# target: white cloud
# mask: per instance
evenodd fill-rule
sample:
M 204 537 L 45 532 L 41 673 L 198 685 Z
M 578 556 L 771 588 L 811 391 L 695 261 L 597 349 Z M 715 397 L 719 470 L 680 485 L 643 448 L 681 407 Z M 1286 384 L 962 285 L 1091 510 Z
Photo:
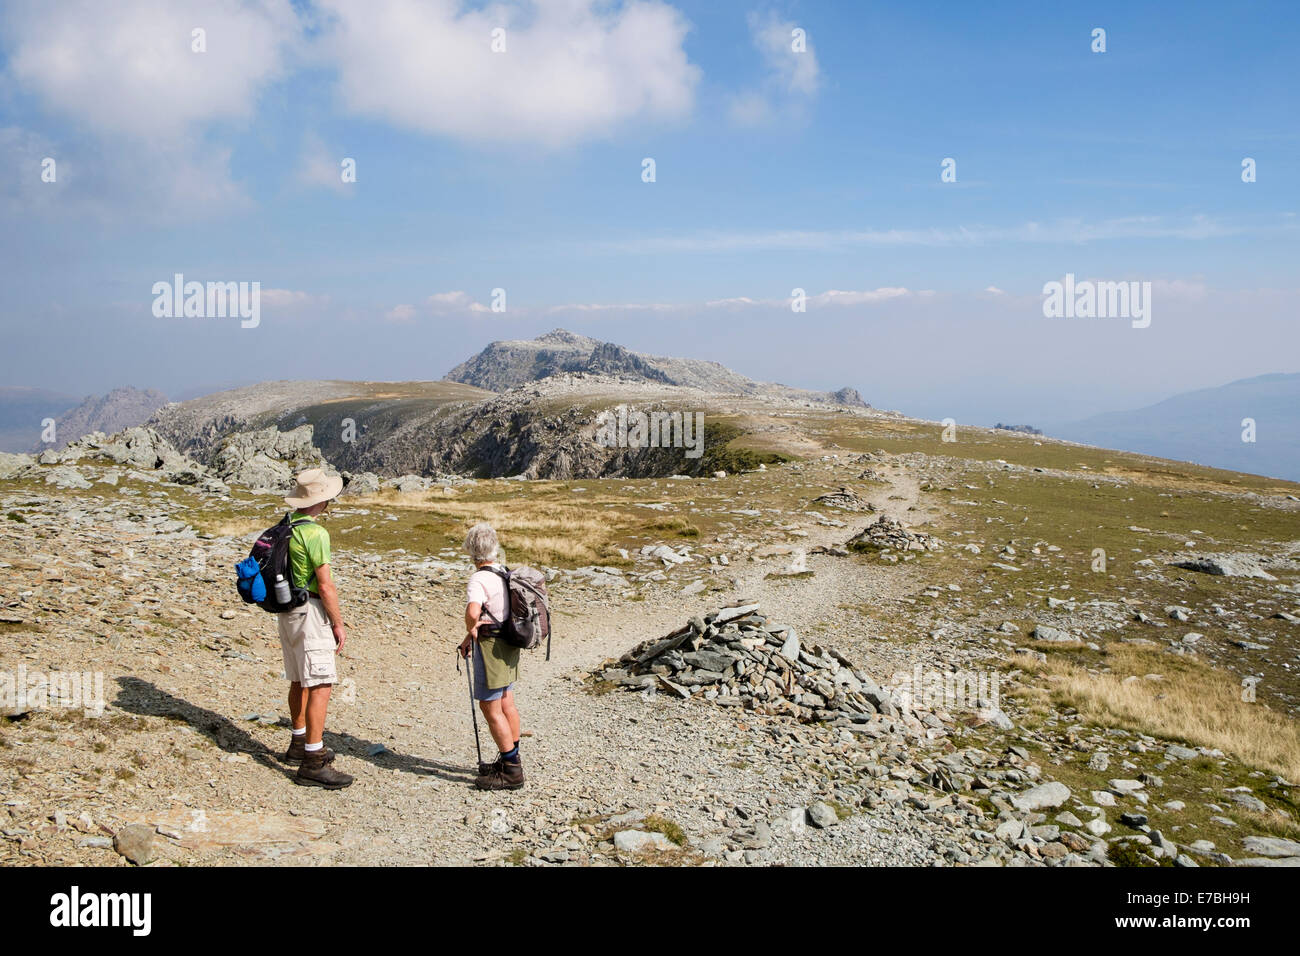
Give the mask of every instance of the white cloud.
M 285 72 L 287 49 L 297 42 L 299 23 L 289 0 L 214 0 L 199 7 L 160 0 L 70 0 L 56 4 L 19 0 L 0 11 L 0 41 L 7 57 L 4 80 L 34 98 L 48 113 L 70 120 L 69 145 L 53 155 L 72 172 L 64 210 L 105 215 L 127 207 L 133 216 L 171 220 L 204 210 L 235 211 L 248 201 L 230 173 L 231 149 L 208 144 L 204 134 L 215 123 L 248 121 L 255 113 L 259 92 Z M 206 52 L 193 52 L 192 33 L 197 27 L 206 31 Z M 99 140 L 87 145 L 81 131 L 88 131 Z
M 605 134 L 623 122 L 675 119 L 689 114 L 700 70 L 689 62 L 682 45 L 689 26 L 675 9 L 656 0 L 632 0 L 618 7 L 596 0 L 554 0 L 542 3 L 499 3 L 472 10 L 452 0 L 373 0 L 364 4 L 343 0 L 322 0 L 321 7 L 328 13 L 321 42 L 323 55 L 339 69 L 339 94 L 347 110 L 419 131 L 485 142 L 536 143 L 554 148 Z M 493 29 L 504 28 L 505 52 L 492 52 Z
M 317 295 L 303 291 L 273 288 L 264 288 L 260 290 L 261 301 L 263 306 L 286 311 L 293 311 L 311 308 L 319 308 L 328 304 L 329 297 L 325 295 Z
M 407 303 L 398 304 L 384 313 L 384 317 L 388 322 L 410 323 L 425 315 L 439 316 L 490 313 L 490 307 L 476 301 L 469 293 L 459 290 L 442 293 L 436 293 L 428 296 L 420 306 Z
M 729 252 L 780 249 L 818 250 L 862 246 L 917 246 L 921 247 L 968 246 L 1001 243 L 1045 243 L 1074 244 L 1121 239 L 1170 239 L 1196 241 L 1241 236 L 1295 236 L 1300 230 L 1292 220 L 1245 223 L 1227 223 L 1199 215 L 1186 219 L 1172 220 L 1156 216 L 1119 218 L 1090 223 L 1075 219 L 1048 223 L 1030 222 L 1008 226 L 963 226 L 920 229 L 852 230 L 783 230 L 646 237 L 617 240 L 597 240 L 581 245 L 588 251 L 624 254 Z
M 295 34 L 297 19 L 288 0 L 211 0 L 199 8 L 162 0 L 69 0 L 55 4 L 22 0 L 9 6 L 4 16 L 9 75 L 51 109 L 105 133 L 171 139 L 184 136 L 188 125 L 215 120 L 245 119 L 252 115 L 259 90 L 283 71 L 282 44 Z M 196 27 L 206 30 L 206 53 L 193 53 L 191 35 Z
M 805 33 L 802 38 L 802 49 L 796 50 L 795 31 L 800 28 L 793 22 L 781 20 L 772 12 L 762 15 L 752 12 L 747 17 L 752 42 L 760 55 L 765 75 L 760 90 L 746 90 L 729 98 L 728 113 L 730 121 L 736 126 L 759 126 L 781 117 L 793 115 L 816 93 L 820 85 L 820 66 L 810 38 Z
M 871 304 L 896 298 L 910 294 L 908 289 L 900 287 L 887 287 L 869 291 L 848 291 L 830 290 L 810 298 L 809 303 L 817 305 L 852 305 Z
M 679 310 L 684 307 L 678 304 L 660 303 L 636 303 L 616 304 L 594 303 L 587 304 L 575 303 L 549 307 L 544 311 L 548 313 L 567 312 L 600 313 L 605 312 L 667 312 Z
M 580 314 L 603 313 L 692 313 L 702 309 L 736 312 L 757 309 L 770 309 L 789 310 L 790 298 L 759 299 L 747 296 L 738 296 L 703 302 L 602 304 L 571 303 L 552 306 L 542 310 L 545 314 L 568 313 Z M 903 287 L 884 287 L 873 290 L 853 291 L 829 290 L 806 297 L 809 306 L 839 306 L 868 305 L 916 294 Z M 513 310 L 526 315 L 529 309 Z
M 747 19 L 754 44 L 761 54 L 767 71 L 778 87 L 786 93 L 810 96 L 816 92 L 820 83 L 820 67 L 810 38 L 805 32 L 803 52 L 794 49 L 794 31 L 799 27 L 796 23 L 779 20 L 775 14 L 769 12 L 765 17 L 752 12 Z
M 426 305 L 434 314 L 460 311 L 479 312 L 489 312 L 489 308 L 473 299 L 469 294 L 463 291 L 458 290 L 445 293 L 439 293 L 429 296 L 426 301 Z
M 321 138 L 313 132 L 305 135 L 297 175 L 298 180 L 303 186 L 322 187 L 346 196 L 355 195 L 350 184 L 343 182 L 341 162 L 344 157 L 331 151 Z

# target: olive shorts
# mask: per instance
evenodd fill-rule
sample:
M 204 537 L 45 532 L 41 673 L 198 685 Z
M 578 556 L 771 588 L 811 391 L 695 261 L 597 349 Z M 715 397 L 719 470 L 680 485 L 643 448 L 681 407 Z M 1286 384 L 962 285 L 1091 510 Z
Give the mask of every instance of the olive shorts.
M 500 638 L 491 635 L 487 628 L 480 628 L 478 639 L 473 643 L 474 698 L 479 701 L 494 701 L 504 696 L 505 692 L 511 690 L 518 677 L 519 649 Z

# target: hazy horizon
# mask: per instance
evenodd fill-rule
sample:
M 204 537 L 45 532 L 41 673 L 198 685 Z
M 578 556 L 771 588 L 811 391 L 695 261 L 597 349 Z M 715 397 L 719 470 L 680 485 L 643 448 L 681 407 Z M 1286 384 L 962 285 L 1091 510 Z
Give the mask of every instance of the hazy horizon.
M 1059 428 L 1094 416 L 1134 411 L 1194 392 L 1222 387 L 1270 375 L 1294 375 L 1300 372 L 1273 371 L 1226 381 L 1215 381 L 1190 385 L 1183 391 L 1158 395 L 1144 402 L 1113 407 L 1100 407 L 1071 418 L 1032 418 L 1003 414 L 980 414 L 959 418 L 959 423 L 990 427 L 996 423 L 1036 426 L 1050 435 L 1052 428 Z M 885 397 L 866 393 L 860 384 L 810 381 L 786 381 L 756 378 L 743 368 L 732 368 L 736 372 L 758 380 L 813 390 L 828 391 L 848 385 L 859 390 L 864 400 L 874 408 L 899 412 L 910 417 L 938 421 L 951 415 L 951 408 L 962 403 L 934 401 L 928 404 L 932 411 L 927 414 L 910 405 L 890 401 Z M 251 386 L 275 379 L 249 379 L 197 386 L 189 385 L 177 390 L 169 390 L 149 382 L 120 381 L 85 394 L 47 390 L 53 394 L 59 394 L 74 402 L 100 397 L 116 388 L 125 387 L 162 392 L 170 402 L 182 402 L 223 391 L 229 391 Z M 477 353 L 481 348 L 450 364 L 442 374 L 425 378 L 391 377 L 321 376 L 330 379 L 380 382 L 425 381 L 441 380 L 455 365 Z M 691 358 L 714 361 L 711 357 L 703 355 L 678 355 L 671 357 Z M 44 390 L 39 387 L 19 385 L 15 386 L 0 386 L 0 391 L 9 388 Z M 314 379 L 288 377 L 289 380 L 310 381 Z M 483 343 L 483 348 L 493 343 L 489 341 Z

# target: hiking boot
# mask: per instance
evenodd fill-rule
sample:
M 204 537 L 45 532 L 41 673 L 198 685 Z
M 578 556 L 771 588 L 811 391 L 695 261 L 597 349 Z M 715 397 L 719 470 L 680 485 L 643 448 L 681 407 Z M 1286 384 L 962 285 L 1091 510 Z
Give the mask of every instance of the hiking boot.
M 282 755 L 281 760 L 287 763 L 298 763 L 303 759 L 306 753 L 305 748 L 305 735 L 296 735 L 291 737 L 291 742 L 287 751 Z M 324 756 L 324 763 L 330 763 L 335 759 L 336 753 L 326 747 L 320 751 Z
M 352 776 L 338 771 L 330 767 L 326 759 L 318 752 L 306 753 L 293 782 L 300 785 L 321 787 L 328 790 L 337 790 L 348 786 L 355 780 Z
M 521 762 L 500 760 L 495 766 L 489 765 L 489 772 L 476 778 L 475 787 L 481 790 L 515 790 L 523 787 L 525 780 Z

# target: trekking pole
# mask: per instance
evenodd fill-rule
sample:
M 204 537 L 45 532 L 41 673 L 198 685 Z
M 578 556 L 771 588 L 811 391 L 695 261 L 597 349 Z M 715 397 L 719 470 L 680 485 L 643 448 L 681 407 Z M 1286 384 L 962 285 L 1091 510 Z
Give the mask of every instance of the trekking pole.
M 471 713 L 474 731 L 478 764 L 482 765 L 481 745 L 477 723 L 477 713 L 474 702 L 473 687 L 472 661 L 467 656 L 466 661 L 466 674 L 469 693 Z M 461 657 L 458 649 L 457 654 L 457 665 L 458 671 Z

